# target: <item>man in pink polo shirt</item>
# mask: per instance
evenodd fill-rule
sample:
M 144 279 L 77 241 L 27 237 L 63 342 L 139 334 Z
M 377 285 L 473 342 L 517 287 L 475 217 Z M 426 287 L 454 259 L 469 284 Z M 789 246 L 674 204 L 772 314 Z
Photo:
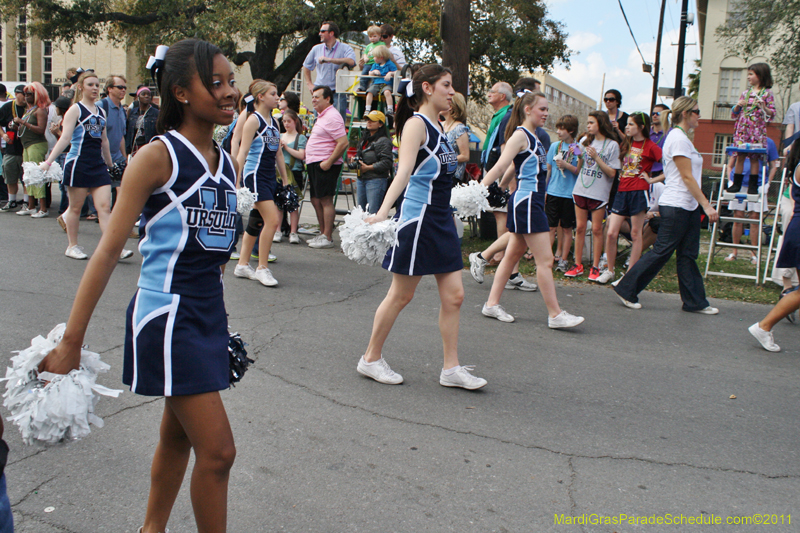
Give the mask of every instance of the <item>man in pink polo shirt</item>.
M 328 86 L 316 86 L 312 93 L 312 106 L 318 115 L 306 145 L 306 163 L 310 187 L 311 202 L 315 210 L 320 228 L 320 235 L 308 242 L 311 248 L 333 248 L 332 233 L 334 228 L 335 210 L 333 199 L 343 162 L 341 157 L 348 145 L 344 122 L 340 113 L 332 106 L 333 94 Z

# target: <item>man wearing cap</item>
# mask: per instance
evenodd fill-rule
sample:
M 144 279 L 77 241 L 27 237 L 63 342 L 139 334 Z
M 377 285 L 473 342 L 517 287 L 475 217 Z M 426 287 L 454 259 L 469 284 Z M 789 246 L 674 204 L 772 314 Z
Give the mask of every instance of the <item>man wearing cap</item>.
M 322 23 L 319 33 L 321 42 L 313 47 L 304 61 L 302 70 L 305 83 L 309 90 L 313 92 L 316 86 L 328 86 L 333 94 L 334 105 L 341 115 L 343 120 L 346 116 L 347 102 L 347 93 L 336 93 L 336 71 L 345 66 L 352 68 L 356 63 L 356 57 L 353 48 L 338 40 L 339 32 L 338 24 L 328 21 Z M 311 70 L 317 71 L 316 82 L 311 82 Z
M 307 243 L 312 248 L 333 248 L 332 235 L 335 217 L 335 208 L 333 200 L 343 162 L 341 157 L 347 147 L 348 142 L 343 118 L 332 105 L 333 93 L 328 86 L 315 86 L 312 95 L 312 103 L 317 116 L 306 145 L 306 163 L 310 188 L 311 203 L 315 210 L 320 228 L 320 235 Z
M 358 143 L 356 156 L 358 161 L 359 176 L 357 182 L 357 197 L 359 206 L 370 213 L 375 215 L 381 206 L 387 189 L 390 172 L 393 165 L 392 143 L 387 134 L 385 125 L 386 118 L 383 112 L 373 110 L 365 116 L 366 120 L 366 134 L 362 133 L 362 137 Z M 351 158 L 350 163 L 351 168 L 355 166 L 356 161 Z
M 22 163 L 23 147 L 18 135 L 18 126 L 14 123 L 13 118 L 23 118 L 26 110 L 26 104 L 24 96 L 24 85 L 20 84 L 14 88 L 14 99 L 4 104 L 0 110 L 0 126 L 3 130 L 2 139 L 6 145 L 3 149 L 3 178 L 8 188 L 8 200 L 0 209 L 0 211 L 12 211 L 23 205 L 27 205 L 27 195 L 18 195 L 19 183 L 22 178 Z
M 157 134 L 156 129 L 156 124 L 158 116 L 158 108 L 152 104 L 152 93 L 149 87 L 141 84 L 133 95 L 136 99 L 136 105 L 130 109 L 128 119 L 126 136 L 125 140 L 127 152 L 131 154 L 135 153 L 140 147 L 148 143 Z

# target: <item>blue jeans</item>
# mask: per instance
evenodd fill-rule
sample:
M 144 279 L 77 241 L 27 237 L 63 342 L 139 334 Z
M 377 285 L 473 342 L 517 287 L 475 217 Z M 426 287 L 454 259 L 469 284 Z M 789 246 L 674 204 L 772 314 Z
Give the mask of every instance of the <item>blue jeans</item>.
M 0 533 L 13 533 L 14 530 L 13 517 L 9 499 L 7 494 L 6 479 L 5 473 L 0 478 Z
M 618 295 L 631 302 L 638 303 L 638 295 L 650 283 L 672 256 L 674 251 L 677 255 L 677 274 L 684 311 L 698 311 L 710 305 L 705 295 L 704 284 L 697 262 L 699 250 L 700 231 L 702 208 L 692 211 L 670 206 L 660 206 L 660 224 L 656 241 L 651 251 L 645 254 L 641 258 L 625 275 L 615 289 Z
M 348 104 L 348 93 L 334 93 L 333 98 L 333 104 L 335 108 L 339 111 L 342 117 L 347 125 L 346 117 L 346 113 Z
M 357 198 L 358 204 L 362 209 L 367 210 L 368 205 L 368 213 L 375 214 L 380 209 L 388 186 L 388 178 L 376 178 L 367 180 L 357 179 Z

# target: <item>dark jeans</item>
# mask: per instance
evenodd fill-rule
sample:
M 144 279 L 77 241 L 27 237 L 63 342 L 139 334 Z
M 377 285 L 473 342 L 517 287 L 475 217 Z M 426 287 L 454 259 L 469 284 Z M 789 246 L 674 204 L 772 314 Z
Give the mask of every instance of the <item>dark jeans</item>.
M 638 303 L 638 295 L 650 283 L 672 256 L 673 252 L 677 252 L 677 273 L 681 298 L 683 302 L 683 311 L 697 311 L 709 306 L 705 293 L 703 280 L 697 262 L 699 244 L 702 209 L 698 207 L 695 211 L 667 206 L 660 206 L 660 224 L 657 239 L 651 251 L 645 254 L 625 275 L 615 289 L 618 295 L 631 302 Z

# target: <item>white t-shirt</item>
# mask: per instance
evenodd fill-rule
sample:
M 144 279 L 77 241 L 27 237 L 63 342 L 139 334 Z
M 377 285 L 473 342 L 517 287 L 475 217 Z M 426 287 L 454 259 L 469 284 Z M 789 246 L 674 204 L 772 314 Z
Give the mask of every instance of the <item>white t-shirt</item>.
M 573 194 L 591 199 L 608 202 L 615 175 L 607 176 L 593 158 L 588 155 L 583 147 L 584 162 L 573 189 Z M 597 152 L 606 165 L 613 169 L 617 170 L 621 168 L 619 144 L 613 140 L 609 138 L 602 141 L 596 139 L 590 144 Z
M 55 105 L 51 103 L 48 109 L 48 119 L 46 128 L 44 134 L 48 144 L 48 150 L 47 155 L 51 152 L 58 139 L 52 132 L 51 134 L 50 127 L 54 124 L 60 122 L 61 118 L 56 111 Z
M 648 211 L 653 212 L 658 212 L 659 199 L 664 189 L 664 184 L 665 183 L 661 182 L 650 184 L 649 197 Z
M 677 127 L 671 129 L 664 143 L 663 152 L 663 163 L 665 178 L 665 188 L 659 199 L 659 205 L 681 208 L 692 212 L 698 208 L 698 203 L 686 187 L 676 165 L 673 160 L 674 157 L 680 156 L 689 158 L 691 162 L 692 174 L 699 187 L 701 185 L 703 158 L 683 131 Z

